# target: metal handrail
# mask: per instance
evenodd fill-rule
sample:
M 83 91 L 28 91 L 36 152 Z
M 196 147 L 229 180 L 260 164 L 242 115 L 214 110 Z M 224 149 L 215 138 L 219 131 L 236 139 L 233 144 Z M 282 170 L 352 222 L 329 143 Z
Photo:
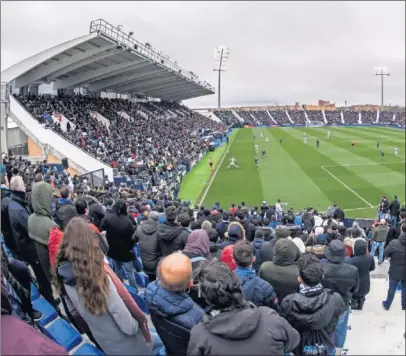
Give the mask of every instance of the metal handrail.
M 133 51 L 163 66 L 177 74 L 180 75 L 185 79 L 194 83 L 214 93 L 215 91 L 214 87 L 208 83 L 200 80 L 193 72 L 181 68 L 178 64 L 171 61 L 169 56 L 160 51 L 156 51 L 153 47 L 148 44 L 143 44 L 101 18 L 90 22 L 90 33 L 97 32 L 103 34 L 122 45 L 126 46 Z

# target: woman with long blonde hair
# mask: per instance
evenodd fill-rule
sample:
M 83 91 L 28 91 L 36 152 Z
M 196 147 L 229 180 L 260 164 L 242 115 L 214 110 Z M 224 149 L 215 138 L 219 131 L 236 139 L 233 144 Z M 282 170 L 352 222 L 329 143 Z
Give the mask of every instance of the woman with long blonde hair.
M 64 235 L 56 261 L 56 268 L 57 284 L 63 295 L 67 295 L 69 302 L 69 311 L 72 315 L 79 314 L 87 324 L 93 336 L 104 352 L 109 355 L 148 355 L 150 352 L 137 321 L 133 318 L 117 291 L 112 279 L 107 272 L 105 266 L 105 258 L 100 248 L 97 235 L 82 218 L 73 218 L 66 227 Z

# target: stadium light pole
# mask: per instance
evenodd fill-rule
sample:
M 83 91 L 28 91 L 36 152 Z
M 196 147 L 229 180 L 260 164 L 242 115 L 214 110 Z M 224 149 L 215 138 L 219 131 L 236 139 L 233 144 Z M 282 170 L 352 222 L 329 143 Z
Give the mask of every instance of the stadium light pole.
M 383 110 L 384 104 L 384 76 L 389 76 L 390 74 L 390 72 L 384 67 L 377 67 L 379 68 L 375 68 L 375 75 L 377 76 L 381 76 L 381 107 Z
M 230 51 L 227 47 L 223 46 L 217 46 L 215 50 L 214 58 L 214 62 L 215 68 L 212 70 L 218 72 L 218 109 L 220 112 L 221 108 L 221 72 L 225 72 L 227 69 L 228 58 L 230 53 Z

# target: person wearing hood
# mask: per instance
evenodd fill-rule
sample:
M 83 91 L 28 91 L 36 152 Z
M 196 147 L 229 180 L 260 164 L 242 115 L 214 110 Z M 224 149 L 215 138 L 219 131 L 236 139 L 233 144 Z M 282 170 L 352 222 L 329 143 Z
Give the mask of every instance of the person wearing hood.
M 321 283 L 323 276 L 323 268 L 320 260 L 312 254 L 306 254 L 301 257 L 298 262 L 300 276 L 299 279 L 300 284 L 298 292 L 286 296 L 282 301 L 280 306 L 281 310 L 280 314 L 299 332 L 301 341 L 294 353 L 297 356 L 313 354 L 331 355 L 334 351 L 335 347 L 333 340 L 334 332 L 339 316 L 344 312 L 345 308 L 344 302 L 341 295 L 323 287 Z M 319 351 L 321 347 L 323 352 L 309 352 L 309 350 Z
M 134 233 L 134 227 L 128 215 L 127 208 L 125 201 L 119 198 L 116 202 L 113 208 L 113 213 L 106 215 L 101 224 L 101 229 L 106 232 L 106 236 L 109 247 L 107 256 L 114 260 L 120 280 L 124 280 L 124 277 L 122 273 L 122 267 L 126 271 L 130 285 L 136 289 L 137 287 L 135 276 L 135 270 L 132 261 L 136 258 L 133 250 L 134 246 L 134 242 L 132 237 Z
M 64 238 L 56 262 L 57 286 L 61 294 L 65 294 L 68 298 L 68 307 L 70 315 L 79 315 L 87 325 L 90 330 L 92 336 L 106 355 L 147 355 L 152 354 L 143 336 L 140 325 L 132 315 L 118 292 L 111 276 L 106 272 L 103 251 L 99 248 L 97 235 L 83 219 L 75 217 L 70 222 L 66 228 Z
M 241 282 L 241 287 L 245 300 L 251 302 L 257 306 L 267 306 L 277 311 L 279 310 L 279 306 L 278 299 L 273 287 L 269 283 L 257 276 L 253 264 L 256 259 L 250 244 L 246 241 L 240 241 L 235 246 L 233 250 L 233 257 L 237 266 L 235 273 Z
M 59 218 L 63 220 L 65 211 L 69 214 L 71 211 L 72 207 L 75 208 L 75 206 L 72 201 L 71 198 L 71 194 L 69 188 L 70 187 L 64 186 L 60 188 L 60 198 L 57 200 L 56 205 L 55 211 L 53 215 L 54 220 L 60 227 L 61 223 L 62 222 L 58 220 Z
M 28 220 L 28 230 L 30 239 L 33 240 L 34 246 L 38 256 L 40 263 L 50 282 L 52 281 L 51 268 L 49 257 L 48 244 L 50 229 L 53 227 L 57 227 L 57 224 L 53 221 L 52 216 L 51 204 L 52 198 L 52 190 L 51 185 L 43 181 L 34 184 L 32 190 L 31 198 L 32 200 L 33 211 Z
M 355 241 L 353 251 L 354 249 L 354 255 L 350 258 L 346 257 L 344 261 L 345 262 L 357 267 L 360 281 L 358 290 L 353 294 L 351 302 L 351 309 L 362 310 L 365 300 L 365 296 L 369 293 L 370 289 L 370 272 L 375 270 L 375 262 L 373 256 L 367 254 L 367 243 L 362 239 Z
M 247 219 L 242 211 L 238 211 L 237 213 L 237 217 L 239 222 L 243 227 L 245 231 L 246 240 L 250 242 L 252 242 L 254 238 L 255 230 L 255 226 Z
M 217 223 L 215 228 L 218 233 L 220 239 L 223 240 L 224 240 L 225 236 L 226 231 L 227 232 L 229 224 L 229 214 L 226 212 L 222 214 L 222 221 Z
M 406 248 L 406 223 L 403 223 L 401 227 L 401 233 L 397 239 L 391 241 L 389 245 L 385 249 L 384 254 L 385 258 L 390 258 L 390 265 L 388 273 L 389 275 L 389 287 L 386 300 L 382 302 L 382 304 L 385 310 L 389 310 L 394 298 L 397 287 L 401 282 L 401 302 L 402 310 L 406 310 L 406 260 L 405 256 Z
M 371 255 L 374 256 L 377 249 L 379 250 L 378 265 L 380 265 L 383 261 L 384 248 L 387 236 L 389 231 L 389 227 L 387 226 L 386 221 L 385 219 L 381 219 L 378 226 L 373 229 L 371 240 L 372 240 Z
M 280 239 L 275 243 L 273 261 L 262 262 L 259 272 L 259 277 L 270 283 L 274 288 L 280 302 L 287 295 L 296 292 L 299 284 L 298 280 L 299 274 L 297 263 L 298 259 L 302 256 L 297 246 L 292 241 L 285 238 L 286 239 Z
M 226 240 L 219 244 L 219 248 L 222 249 L 220 260 L 225 263 L 234 271 L 237 266 L 233 260 L 233 248 L 237 241 L 242 240 L 246 240 L 245 230 L 239 222 L 235 221 L 231 223 L 230 222 L 227 233 L 225 234 Z
M 338 293 L 343 297 L 345 305 L 345 310 L 340 317 L 335 332 L 335 345 L 339 354 L 345 343 L 350 311 L 350 304 L 353 294 L 359 289 L 359 275 L 358 270 L 356 267 L 346 263 L 344 261 L 346 255 L 344 243 L 339 240 L 333 240 L 325 249 L 325 255 L 327 262 L 323 264 L 324 277 L 323 275 L 322 285 L 326 288 Z
M 293 329 L 285 319 L 279 316 L 277 312 L 268 307 L 257 307 L 253 304 L 245 301 L 238 277 L 234 274 L 228 266 L 218 261 L 210 261 L 199 270 L 197 277 L 202 296 L 206 299 L 211 308 L 211 312 L 205 315 L 200 323 L 193 327 L 190 334 L 190 339 L 187 351 L 187 355 L 249 355 L 254 353 L 260 355 L 284 355 L 292 351 L 300 343 L 300 337 L 297 331 Z
M 259 229 L 255 231 L 255 237 L 251 245 L 255 259 L 253 263 L 253 268 L 258 275 L 259 269 L 262 263 L 261 254 L 261 249 L 265 241 L 264 240 L 264 234 L 262 230 Z
M 88 213 L 93 225 L 100 231 L 101 229 L 101 223 L 104 218 L 105 214 L 106 215 L 102 205 L 99 203 L 94 203 L 90 204 Z
M 209 236 L 206 230 L 202 229 L 197 229 L 192 231 L 188 238 L 188 239 L 182 253 L 191 259 L 192 265 L 192 270 L 194 271 L 200 266 L 202 261 L 211 259 L 210 248 L 210 241 Z
M 273 260 L 274 248 L 277 241 L 281 239 L 287 239 L 285 238 L 291 239 L 289 230 L 283 227 L 277 227 L 275 230 L 275 238 L 274 238 L 270 241 L 264 242 L 261 248 L 260 257 L 261 255 L 261 262 L 271 261 Z
M 174 252 L 178 251 L 182 251 L 186 243 L 188 236 L 190 232 L 184 229 L 181 225 L 176 222 L 177 212 L 175 206 L 168 206 L 165 211 L 166 221 L 158 226 L 157 234 L 157 238 L 160 250 L 160 254 L 163 256 L 167 256 Z
M 189 343 L 189 332 L 200 321 L 204 314 L 203 309 L 195 303 L 187 293 L 187 290 L 193 286 L 193 277 L 192 264 L 190 258 L 183 254 L 179 253 L 174 253 L 163 258 L 160 262 L 157 269 L 157 280 L 149 283 L 145 290 L 145 301 L 151 315 L 151 319 L 159 336 L 162 340 L 165 346 L 168 355 L 186 355 L 186 351 Z
M 159 217 L 159 213 L 155 211 L 151 211 L 148 216 L 148 220 L 144 220 L 138 227 L 134 235 L 135 242 L 139 243 L 141 258 L 143 265 L 144 272 L 148 275 L 150 283 L 156 279 L 156 270 L 159 260 L 161 256 L 157 238 L 158 223 Z

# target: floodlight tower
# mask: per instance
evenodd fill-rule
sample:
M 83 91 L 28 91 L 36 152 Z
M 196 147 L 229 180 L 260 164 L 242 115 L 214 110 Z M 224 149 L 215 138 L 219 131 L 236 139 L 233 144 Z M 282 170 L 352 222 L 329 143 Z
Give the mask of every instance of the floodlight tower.
M 214 65 L 216 67 L 212 70 L 218 72 L 218 109 L 220 112 L 221 108 L 221 72 L 225 72 L 227 69 L 228 60 L 230 52 L 230 50 L 225 46 L 217 46 L 215 50 L 214 59 Z
M 384 67 L 376 67 L 375 70 L 375 75 L 377 76 L 381 76 L 381 108 L 383 108 L 384 104 L 384 76 L 389 76 L 390 74 L 390 72 Z

